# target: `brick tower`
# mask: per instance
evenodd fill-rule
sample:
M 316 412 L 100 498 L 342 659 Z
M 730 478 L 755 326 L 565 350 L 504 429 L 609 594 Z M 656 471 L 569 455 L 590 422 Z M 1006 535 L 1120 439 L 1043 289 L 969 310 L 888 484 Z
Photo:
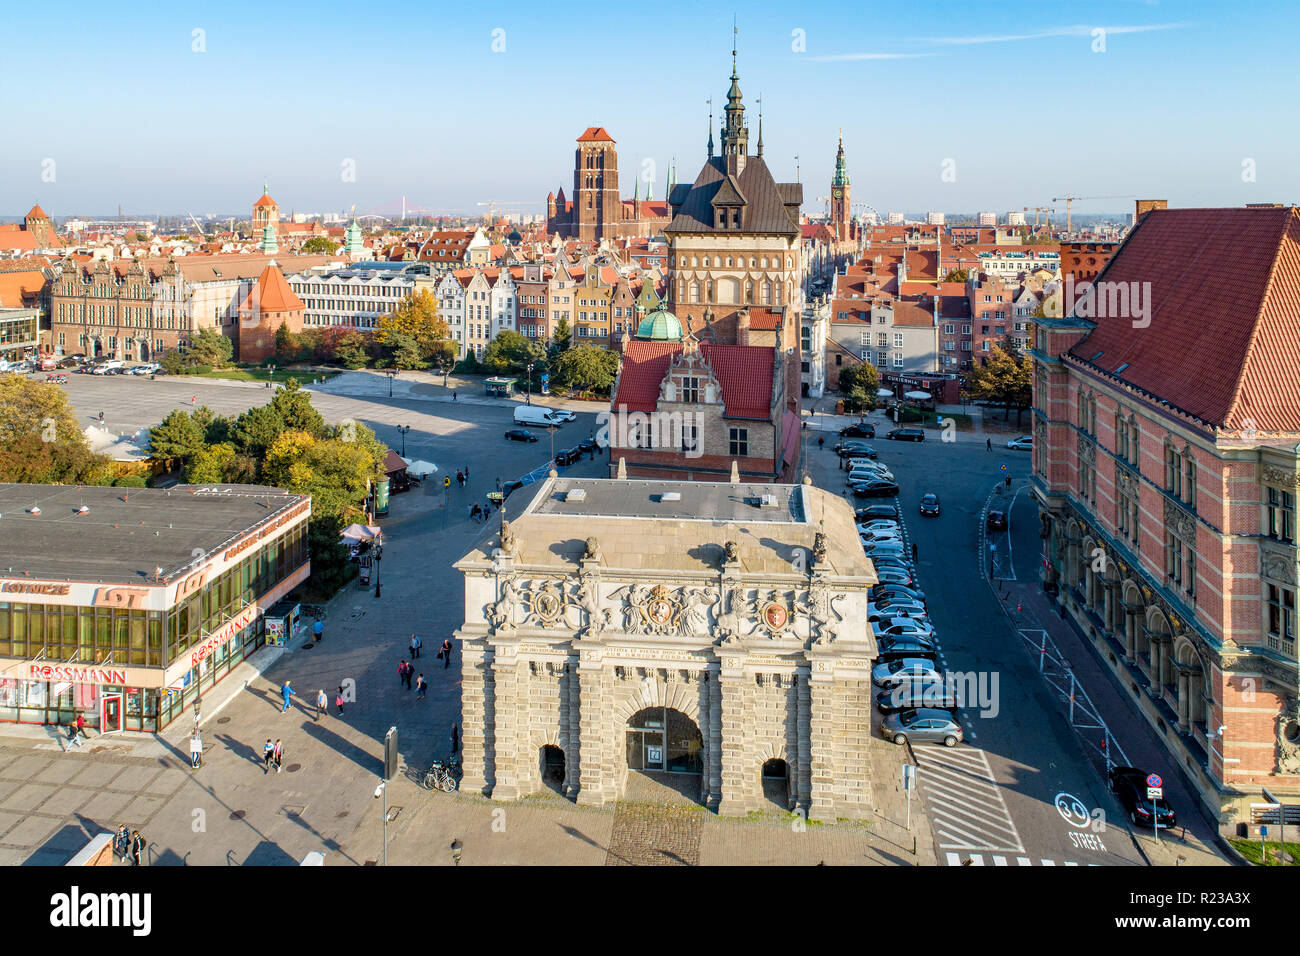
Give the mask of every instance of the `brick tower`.
M 587 129 L 577 140 L 575 156 L 573 208 L 573 222 L 576 228 L 576 238 L 583 240 L 596 240 L 617 235 L 623 216 L 618 184 L 617 154 L 614 141 L 604 128 L 593 127 Z
M 850 239 L 850 206 L 851 188 L 846 166 L 841 133 L 837 152 L 835 172 L 831 187 L 830 225 L 838 242 Z

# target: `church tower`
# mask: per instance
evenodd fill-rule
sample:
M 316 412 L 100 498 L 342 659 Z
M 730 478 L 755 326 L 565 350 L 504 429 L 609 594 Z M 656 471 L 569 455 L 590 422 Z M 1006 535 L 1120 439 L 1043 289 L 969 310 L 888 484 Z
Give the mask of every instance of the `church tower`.
M 269 196 L 269 185 L 264 182 L 264 192 L 254 205 L 252 217 L 252 227 L 255 233 L 262 231 L 269 225 L 279 225 L 279 207 L 275 200 Z
M 622 222 L 622 204 L 619 192 L 616 143 L 604 128 L 589 128 L 578 138 L 575 156 L 573 211 L 572 221 L 575 228 L 575 239 L 599 241 L 604 238 L 613 238 L 619 234 L 618 224 Z
M 846 167 L 841 133 L 837 152 L 835 172 L 832 182 L 830 197 L 831 204 L 830 225 L 838 242 L 850 240 L 850 199 L 851 193 L 850 182 Z
M 737 58 L 736 48 L 733 41 L 733 68 L 731 76 L 731 84 L 727 95 L 726 120 L 721 136 L 722 155 L 734 172 L 739 173 L 748 155 L 748 130 L 744 123 L 744 107 L 738 83 Z

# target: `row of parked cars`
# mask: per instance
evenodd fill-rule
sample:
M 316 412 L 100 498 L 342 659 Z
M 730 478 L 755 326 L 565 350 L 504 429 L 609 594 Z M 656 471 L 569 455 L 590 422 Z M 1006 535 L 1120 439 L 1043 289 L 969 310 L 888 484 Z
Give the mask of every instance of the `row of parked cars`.
M 963 740 L 963 731 L 955 713 L 957 703 L 937 661 L 938 641 L 928 613 L 925 594 L 918 586 L 914 576 L 915 568 L 907 552 L 898 510 L 892 506 L 877 505 L 855 511 L 857 528 L 864 551 L 873 562 L 879 582 L 871 590 L 868 620 L 878 647 L 877 663 L 872 674 L 877 709 L 882 713 L 881 736 L 901 745 L 908 742 L 939 743 L 952 748 Z

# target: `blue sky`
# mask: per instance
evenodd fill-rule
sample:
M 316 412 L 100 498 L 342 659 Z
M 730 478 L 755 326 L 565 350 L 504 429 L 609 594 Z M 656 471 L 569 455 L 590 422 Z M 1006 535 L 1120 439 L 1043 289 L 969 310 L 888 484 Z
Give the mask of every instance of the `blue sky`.
M 382 5 L 232 2 L 163 9 L 129 4 L 65 3 L 53 23 L 46 7 L 4 0 L 6 29 L 0 32 L 0 99 L 13 139 L 0 150 L 0 216 L 20 215 L 36 200 L 54 216 L 74 214 L 247 213 L 266 178 L 284 211 L 391 210 L 403 194 L 413 206 L 475 213 L 477 201 L 530 202 L 510 209 L 540 212 L 547 190 L 571 186 L 573 141 L 588 125 L 604 125 L 618 142 L 625 195 L 649 159 L 659 198 L 674 155 L 680 180 L 693 178 L 705 156 L 709 96 L 720 113 L 728 84 L 733 11 L 739 19 L 739 70 L 753 142 L 757 139 L 756 97 L 763 99 L 765 156 L 780 180 L 795 178 L 797 156 L 810 214 L 822 210 L 842 126 L 855 198 L 879 209 L 999 210 L 1046 204 L 1063 194 L 1158 196 L 1179 207 L 1299 200 L 1300 148 L 1293 43 L 1300 14 L 1285 3 L 1028 2 L 750 3 L 503 3 L 475 6 L 392 1 Z M 1126 199 L 1076 203 L 1077 212 L 1130 211 Z M 1246 160 L 1253 160 L 1254 182 L 1242 182 Z M 1105 28 L 1104 51 L 1096 51 L 1095 28 Z M 355 165 L 355 182 L 342 176 L 348 159 Z

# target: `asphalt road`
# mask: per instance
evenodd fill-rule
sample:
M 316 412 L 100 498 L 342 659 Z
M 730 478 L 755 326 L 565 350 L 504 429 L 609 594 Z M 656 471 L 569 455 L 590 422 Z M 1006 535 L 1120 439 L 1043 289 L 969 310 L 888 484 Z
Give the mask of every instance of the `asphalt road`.
M 915 746 L 921 795 L 931 819 L 940 861 L 955 865 L 1142 865 L 1123 822 L 1121 809 L 1097 775 L 1044 686 L 986 580 L 987 566 L 981 559 L 983 514 L 988 507 L 1011 511 L 1010 531 L 997 534 L 999 575 L 1036 576 L 1039 561 L 1036 511 L 1025 490 L 1030 464 L 1029 453 L 996 448 L 990 452 L 981 444 L 932 442 L 933 432 L 923 444 L 873 440 L 880 459 L 893 471 L 902 490 L 896 502 L 917 550 L 917 579 L 925 591 L 947 671 L 972 677 L 976 691 L 959 714 L 968 740 L 956 748 Z M 812 474 L 819 484 L 842 492 L 844 481 L 829 436 L 824 450 L 813 449 Z M 940 496 L 941 515 L 922 519 L 919 498 L 930 491 Z M 1112 824 L 1100 831 L 1098 810 Z M 1003 486 L 1007 474 L 1013 479 L 1009 493 Z

